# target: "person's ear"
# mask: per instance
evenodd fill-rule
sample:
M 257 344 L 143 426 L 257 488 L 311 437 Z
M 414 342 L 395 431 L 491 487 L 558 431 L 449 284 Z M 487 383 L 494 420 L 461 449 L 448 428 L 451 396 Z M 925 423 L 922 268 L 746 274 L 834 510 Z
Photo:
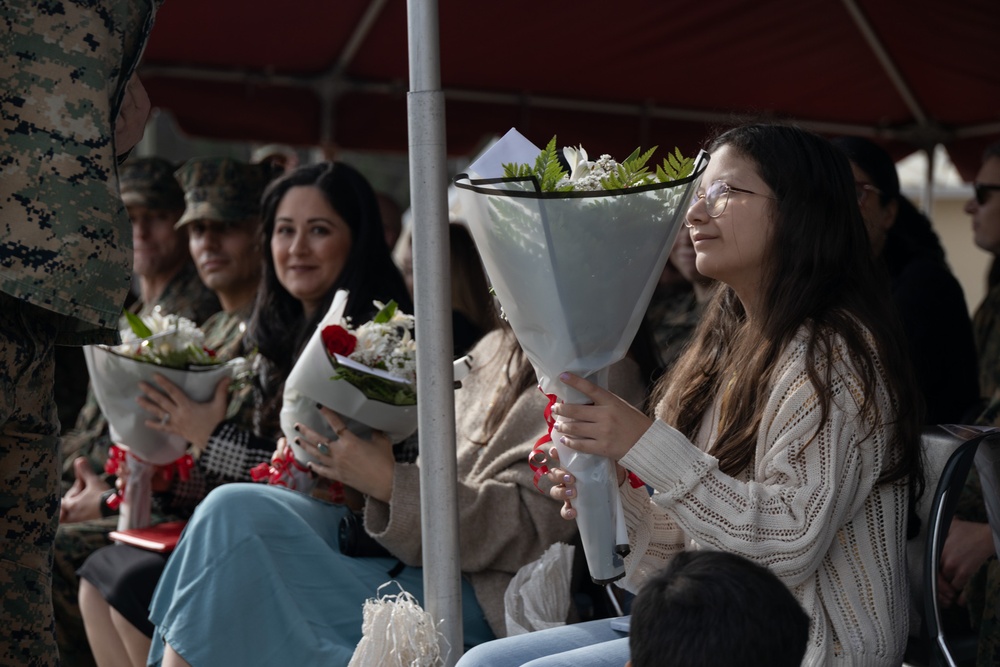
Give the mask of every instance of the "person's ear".
M 632 665 L 631 660 L 628 660 L 625 664 L 625 666 L 623 667 L 632 667 Z

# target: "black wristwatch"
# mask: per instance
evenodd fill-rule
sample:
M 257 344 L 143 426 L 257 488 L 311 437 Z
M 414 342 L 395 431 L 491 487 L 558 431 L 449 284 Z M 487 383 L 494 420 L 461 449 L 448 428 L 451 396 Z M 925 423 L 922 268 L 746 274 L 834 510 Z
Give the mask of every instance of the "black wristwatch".
M 110 506 L 107 500 L 118 492 L 115 488 L 111 488 L 102 493 L 100 499 L 99 510 L 101 517 L 105 518 L 119 515 L 119 510 Z

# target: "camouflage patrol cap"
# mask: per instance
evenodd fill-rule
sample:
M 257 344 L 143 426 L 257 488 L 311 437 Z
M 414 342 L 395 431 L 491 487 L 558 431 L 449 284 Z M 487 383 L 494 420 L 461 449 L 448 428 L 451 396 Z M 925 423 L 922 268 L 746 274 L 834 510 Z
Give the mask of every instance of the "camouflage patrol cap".
M 195 158 L 182 165 L 175 174 L 183 189 L 186 206 L 184 213 L 176 225 L 178 228 L 194 220 L 239 221 L 259 217 L 261 196 L 275 171 L 268 165 L 253 165 L 230 158 Z
M 174 174 L 176 167 L 167 160 L 157 157 L 131 159 L 119 168 L 120 191 L 123 202 L 127 206 L 137 205 L 160 210 L 179 211 L 185 208 L 184 193 Z

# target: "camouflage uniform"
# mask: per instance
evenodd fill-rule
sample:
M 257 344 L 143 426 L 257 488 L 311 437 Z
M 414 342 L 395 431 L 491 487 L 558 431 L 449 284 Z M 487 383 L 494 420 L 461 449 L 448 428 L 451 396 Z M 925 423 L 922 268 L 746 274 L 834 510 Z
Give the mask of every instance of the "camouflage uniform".
M 58 421 L 53 395 L 55 345 L 116 341 L 118 320 L 131 278 L 128 221 L 118 196 L 117 159 L 113 128 L 129 81 L 144 48 L 160 0 L 52 0 L 48 2 L 0 2 L 2 58 L 0 62 L 0 272 L 0 363 L 4 363 L 0 416 L 0 665 L 57 665 L 50 593 L 51 561 L 59 498 Z
M 978 633 L 976 667 L 993 667 L 1000 664 L 1000 595 L 1000 562 L 995 556 L 988 559 L 984 565 L 971 577 L 964 590 L 967 598 L 967 607 L 972 628 Z M 976 468 L 972 467 L 956 509 L 956 516 L 968 521 L 988 523 L 982 488 Z M 979 425 L 1000 426 L 1000 392 L 995 388 L 986 408 L 976 421 Z M 1000 358 L 993 356 L 992 365 L 1000 364 Z M 980 309 L 977 313 L 977 325 L 979 321 Z M 996 343 L 1000 348 L 1000 339 Z
M 199 159 L 188 162 L 176 172 L 179 182 L 184 184 L 187 203 L 178 227 L 196 219 L 238 221 L 259 217 L 259 200 L 271 172 L 270 168 L 251 166 L 231 160 Z M 80 614 L 77 597 L 79 581 L 77 570 L 91 554 L 110 543 L 106 534 L 117 527 L 117 516 L 59 526 L 56 540 L 56 556 L 53 594 L 56 610 L 56 628 L 63 665 L 74 667 L 94 664 Z M 250 481 L 249 470 L 259 462 L 269 460 L 275 444 L 271 441 L 264 450 L 220 451 L 211 441 L 198 460 L 187 481 L 176 477 L 167 492 L 154 494 L 152 523 L 186 517 L 213 487 L 229 481 Z M 218 311 L 201 325 L 206 337 L 205 345 L 224 361 L 242 355 L 242 340 L 253 305 L 249 304 L 233 313 Z M 72 482 L 72 459 L 81 454 L 88 455 L 95 470 L 103 467 L 110 441 L 107 425 L 94 399 L 92 413 L 85 409 L 78 424 L 83 450 L 67 451 L 76 444 L 67 442 L 66 477 Z M 158 307 L 201 322 L 201 316 L 185 312 L 193 305 L 185 300 L 198 289 L 207 291 L 217 308 L 216 296 L 201 283 L 193 264 L 189 263 L 182 273 L 189 278 L 172 281 L 164 291 Z M 235 424 L 247 429 L 252 424 L 253 398 L 249 383 L 235 383 L 224 425 Z M 159 202 L 147 199 L 139 203 L 151 206 Z M 193 202 L 187 195 L 195 188 L 197 192 Z M 139 314 L 147 314 L 151 309 L 143 307 Z M 199 215 L 188 215 L 194 209 Z
M 973 324 L 979 360 L 980 392 L 987 402 L 986 408 L 976 420 L 979 425 L 1000 426 L 1000 285 L 991 288 L 974 315 Z M 979 635 L 976 664 L 980 667 L 1000 665 L 1000 619 L 997 614 L 1000 603 L 1000 561 L 992 556 L 968 582 L 965 588 L 971 625 Z M 956 510 L 956 516 L 968 521 L 988 522 L 978 475 L 973 467 Z
M 980 395 L 987 398 L 993 397 L 1000 385 L 1000 284 L 991 288 L 983 301 L 976 311 L 973 320 L 973 327 L 979 361 L 980 377 Z
M 647 309 L 646 318 L 652 329 L 654 339 L 666 372 L 670 370 L 691 339 L 700 319 L 703 309 L 696 299 L 693 289 L 687 284 L 673 286 L 663 294 L 655 297 Z

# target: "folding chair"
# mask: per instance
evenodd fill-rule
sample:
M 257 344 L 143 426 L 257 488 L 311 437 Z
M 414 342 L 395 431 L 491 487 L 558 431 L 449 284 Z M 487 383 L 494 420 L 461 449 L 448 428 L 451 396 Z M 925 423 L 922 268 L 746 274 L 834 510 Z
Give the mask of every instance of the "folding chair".
M 940 557 L 957 504 L 968 475 L 981 444 L 991 448 L 1000 447 L 1000 429 L 969 426 L 943 425 L 926 429 L 923 435 L 924 446 L 934 446 L 936 439 L 941 446 L 953 445 L 956 438 L 963 440 L 947 460 L 937 485 L 928 519 L 924 575 L 924 620 L 931 644 L 930 651 L 931 665 L 946 665 L 950 667 L 957 667 L 954 642 L 949 642 L 942 626 L 942 619 L 937 600 L 937 573 L 940 567 Z M 998 527 L 993 525 L 995 536 Z

